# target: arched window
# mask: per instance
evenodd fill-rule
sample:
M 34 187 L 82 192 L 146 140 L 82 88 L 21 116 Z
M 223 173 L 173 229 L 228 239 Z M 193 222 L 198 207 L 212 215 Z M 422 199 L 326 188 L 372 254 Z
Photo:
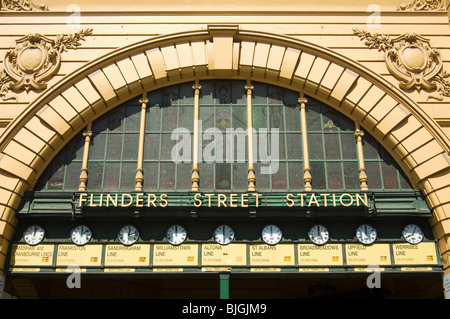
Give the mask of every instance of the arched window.
M 362 148 L 358 149 L 355 123 L 323 103 L 307 97 L 304 116 L 306 127 L 302 127 L 302 113 L 299 93 L 262 83 L 253 83 L 250 108 L 244 81 L 230 80 L 202 80 L 199 102 L 196 107 L 192 83 L 187 83 L 160 89 L 147 94 L 145 113 L 141 111 L 142 103 L 136 98 L 110 111 L 93 122 L 87 165 L 88 172 L 87 191 L 133 191 L 136 184 L 135 178 L 138 162 L 140 132 L 144 132 L 142 167 L 144 178 L 142 191 L 189 192 L 192 186 L 193 142 L 197 138 L 199 143 L 198 162 L 200 192 L 229 191 L 246 192 L 248 186 L 249 152 L 252 152 L 257 192 L 269 192 L 303 191 L 305 187 L 305 171 L 310 169 L 312 190 L 347 191 L 357 191 L 361 189 L 361 158 L 369 190 L 405 190 L 411 188 L 406 178 L 389 154 L 366 132 L 362 139 Z M 80 134 L 72 140 L 49 166 L 36 185 L 36 190 L 50 191 L 54 190 L 74 191 L 78 189 L 83 159 L 84 134 Z M 197 106 L 199 112 L 199 136 L 194 136 L 194 114 Z M 302 132 L 307 132 L 307 152 L 305 153 Z M 249 129 L 252 133 L 253 147 L 249 150 Z M 252 128 L 248 126 L 248 110 L 251 110 Z M 140 127 L 143 114 L 145 128 Z

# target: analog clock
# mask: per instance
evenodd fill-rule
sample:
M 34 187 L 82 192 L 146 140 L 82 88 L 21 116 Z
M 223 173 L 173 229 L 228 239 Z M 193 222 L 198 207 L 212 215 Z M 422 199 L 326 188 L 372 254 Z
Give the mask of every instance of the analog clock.
M 169 242 L 173 245 L 178 245 L 185 241 L 187 237 L 187 233 L 185 229 L 182 226 L 178 225 L 174 225 L 168 228 L 167 232 L 166 237 Z
M 119 230 L 118 237 L 121 243 L 125 245 L 131 245 L 135 243 L 139 238 L 139 232 L 135 226 L 131 225 L 127 225 L 123 227 Z
M 329 233 L 327 229 L 327 228 L 322 225 L 314 225 L 310 230 L 308 233 L 310 240 L 314 243 L 318 245 L 322 245 L 326 243 L 329 239 Z
M 416 244 L 420 243 L 423 239 L 424 238 L 424 234 L 420 227 L 411 223 L 404 228 L 402 233 L 405 240 L 411 244 Z
M 282 238 L 282 232 L 280 228 L 275 225 L 268 225 L 263 228 L 261 236 L 262 236 L 263 241 L 270 245 L 274 245 L 278 243 Z
M 40 243 L 43 239 L 45 234 L 45 232 L 43 228 L 37 225 L 33 225 L 26 229 L 23 235 L 25 242 L 30 245 L 36 245 Z
M 364 244 L 371 244 L 375 241 L 377 237 L 377 233 L 375 228 L 369 225 L 365 224 L 359 226 L 356 231 L 356 236 L 359 241 Z
M 226 245 L 230 243 L 234 238 L 235 233 L 234 232 L 232 228 L 226 225 L 220 225 L 215 229 L 214 234 L 214 238 L 216 242 L 222 245 Z
M 83 245 L 87 243 L 92 237 L 92 232 L 88 226 L 82 225 L 80 225 L 76 227 L 71 231 L 71 238 L 73 242 L 77 245 Z

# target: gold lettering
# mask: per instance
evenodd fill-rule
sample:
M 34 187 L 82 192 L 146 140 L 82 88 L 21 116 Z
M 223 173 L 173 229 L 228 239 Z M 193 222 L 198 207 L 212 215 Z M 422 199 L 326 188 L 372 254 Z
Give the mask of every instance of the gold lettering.
M 93 203 L 94 194 L 91 194 L 90 199 L 90 201 L 89 206 L 92 207 L 96 207 L 98 206 Z
M 201 193 L 196 193 L 194 196 L 194 198 L 196 202 L 194 204 L 195 207 L 199 207 L 202 206 Z
M 103 193 L 100 194 L 99 205 L 97 206 L 102 207 L 103 201 Z
M 106 207 L 110 207 L 109 206 L 110 201 L 112 203 L 114 207 L 117 207 L 118 201 L 118 196 L 116 193 L 114 196 L 114 201 L 111 195 L 109 194 L 107 194 L 106 205 Z
M 293 207 L 294 205 L 294 200 L 292 199 L 293 195 L 294 194 L 287 194 L 286 197 L 287 203 L 285 204 L 289 207 Z
M 304 205 L 304 196 L 306 196 L 306 194 L 297 194 L 297 196 L 300 196 L 300 202 L 302 208 Z
M 311 194 L 311 196 L 308 206 L 309 208 L 313 202 L 314 202 L 317 207 L 319 207 L 319 204 L 317 199 L 315 195 L 316 194 Z
M 361 205 L 360 204 L 360 199 L 361 201 L 362 202 L 364 206 L 368 207 L 368 200 L 366 192 L 364 195 L 363 193 L 364 197 L 363 199 L 360 194 L 356 194 L 357 206 Z
M 351 206 L 353 203 L 353 198 L 350 194 L 344 193 L 346 194 L 342 194 L 339 199 L 341 205 L 347 207 Z M 345 196 L 350 198 L 350 202 L 346 204 L 343 201 L 343 197 Z
M 208 207 L 211 207 L 211 197 L 215 195 L 213 194 L 206 194 L 204 195 L 208 197 Z
M 155 194 L 148 194 L 147 199 L 147 207 L 150 207 L 150 203 L 153 207 L 157 207 L 156 203 L 155 205 L 156 198 L 157 198 Z
M 168 205 L 168 201 L 166 200 L 167 196 L 167 194 L 161 194 L 160 197 L 160 202 L 161 200 L 160 206 L 162 207 L 166 207 Z
M 124 193 L 123 195 L 122 193 L 121 203 L 121 207 L 128 207 L 132 205 L 133 201 L 133 199 L 131 195 L 126 193 Z M 127 204 L 125 201 L 125 197 L 128 197 L 129 201 Z
M 225 202 L 227 198 L 225 194 L 218 194 L 218 207 L 222 207 L 221 206 L 222 203 L 224 207 L 228 207 L 227 206 Z
M 242 195 L 241 193 L 241 207 L 248 207 L 248 199 L 243 197 L 248 197 L 248 194 L 243 193 Z
M 136 194 L 136 207 L 143 207 L 143 198 L 139 197 L 141 196 L 145 196 L 144 195 L 143 193 L 140 193 Z
M 83 202 L 87 202 L 87 199 L 83 198 L 88 195 L 86 193 L 82 193 L 81 195 L 80 193 L 79 206 L 81 207 L 83 206 Z
M 327 193 L 324 194 L 320 194 L 321 197 L 322 195 L 323 199 L 324 207 L 327 207 L 327 196 L 331 195 Z
M 262 195 L 258 193 L 253 193 L 254 197 L 255 195 L 256 201 L 256 207 L 259 207 L 259 197 Z
M 230 194 L 230 207 L 237 207 L 236 201 L 238 201 L 233 197 L 236 196 L 237 196 L 237 194 Z

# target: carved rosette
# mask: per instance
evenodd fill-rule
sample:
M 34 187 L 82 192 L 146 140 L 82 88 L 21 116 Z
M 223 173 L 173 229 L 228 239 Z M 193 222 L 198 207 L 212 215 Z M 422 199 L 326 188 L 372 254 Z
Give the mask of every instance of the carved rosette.
M 85 36 L 92 34 L 92 29 L 86 29 L 72 35 L 60 35 L 54 40 L 40 34 L 29 34 L 17 40 L 15 48 L 7 50 L 4 61 L 4 70 L 0 74 L 0 95 L 4 100 L 12 98 L 8 94 L 9 90 L 26 90 L 27 92 L 31 90 L 41 91 L 47 88 L 46 81 L 58 71 L 61 63 L 61 54 L 69 49 L 76 49 L 81 43 Z
M 393 47 L 386 52 L 386 61 L 389 71 L 401 81 L 399 85 L 402 89 L 408 91 L 412 89 L 419 91 L 422 89 L 430 91 L 436 89 L 435 76 L 442 70 L 442 60 L 439 51 L 431 48 L 427 39 L 415 34 L 405 34 L 392 40 Z
M 398 9 L 399 10 L 404 11 L 408 10 L 413 11 L 436 11 L 445 10 L 445 0 L 414 0 L 408 3 L 402 4 L 401 4 Z
M 10 88 L 14 90 L 19 90 L 24 89 L 27 91 L 34 89 L 39 91 L 46 89 L 47 85 L 44 81 L 57 71 L 60 65 L 60 53 L 53 48 L 55 43 L 54 41 L 40 34 L 30 34 L 16 41 L 16 47 L 6 52 L 4 64 L 5 70 L 12 79 Z
M 441 100 L 445 97 L 450 97 L 448 75 L 443 69 L 443 63 L 439 51 L 431 47 L 428 39 L 416 34 L 404 34 L 394 39 L 390 39 L 390 37 L 385 35 L 373 34 L 355 29 L 354 32 L 361 40 L 365 40 L 365 43 L 370 49 L 375 48 L 379 51 L 385 52 L 385 59 L 387 67 L 391 74 L 400 81 L 399 87 L 406 91 L 416 90 L 419 91 L 424 90 L 428 92 L 436 91 L 440 95 L 429 95 L 432 97 Z
M 46 11 L 48 10 L 47 5 L 43 4 L 36 4 L 31 0 L 2 0 L 1 3 L 1 11 Z

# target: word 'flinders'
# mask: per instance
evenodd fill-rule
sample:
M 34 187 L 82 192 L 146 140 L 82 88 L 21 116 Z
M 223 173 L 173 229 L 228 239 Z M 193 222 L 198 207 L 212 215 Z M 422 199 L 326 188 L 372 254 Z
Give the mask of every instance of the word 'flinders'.
M 310 193 L 284 194 L 276 196 L 257 193 L 225 194 L 221 193 L 198 193 L 186 195 L 176 195 L 145 193 L 117 193 L 113 194 L 107 193 L 90 194 L 86 193 L 79 193 L 79 207 L 86 207 L 176 207 L 182 206 L 201 207 L 263 207 L 269 204 L 274 205 L 290 207 L 333 207 L 368 206 L 368 198 L 366 193 L 352 193 Z

